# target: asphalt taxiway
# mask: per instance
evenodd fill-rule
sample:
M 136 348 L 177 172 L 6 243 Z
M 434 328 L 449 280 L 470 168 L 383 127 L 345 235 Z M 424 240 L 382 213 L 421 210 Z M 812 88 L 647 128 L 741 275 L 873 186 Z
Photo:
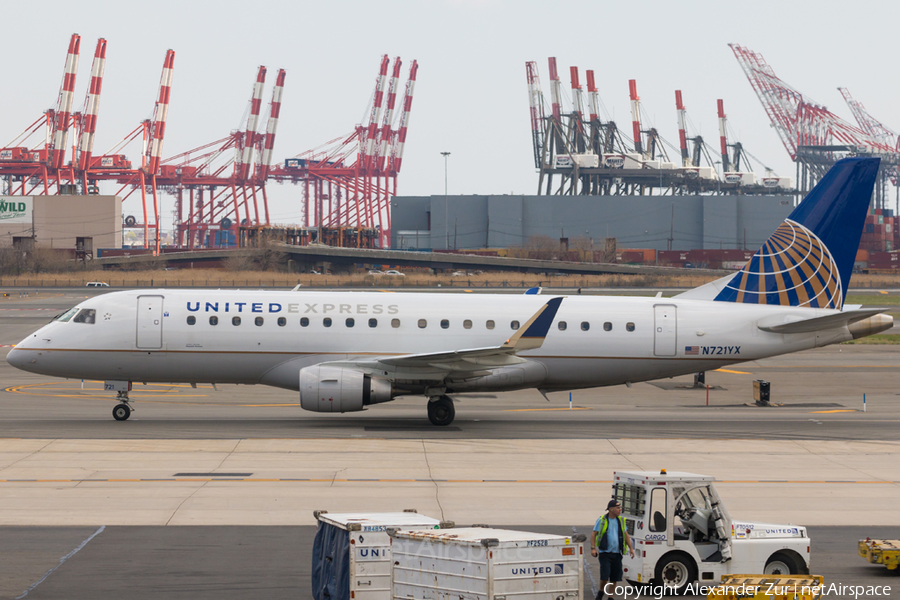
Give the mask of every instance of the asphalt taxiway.
M 683 470 L 715 475 L 732 515 L 763 522 L 812 525 L 814 570 L 829 579 L 885 581 L 886 570 L 871 567 L 854 554 L 857 537 L 900 537 L 900 389 L 900 347 L 844 345 L 739 365 L 707 374 L 708 389 L 694 387 L 690 377 L 572 393 L 551 395 L 549 403 L 535 391 L 458 396 L 456 422 L 441 429 L 427 423 L 423 398 L 405 397 L 360 413 L 333 415 L 304 412 L 293 392 L 252 386 L 135 385 L 135 412 L 126 423 L 112 420 L 113 395 L 102 391 L 101 382 L 57 380 L 21 372 L 0 360 L 0 564 L 18 566 L 0 570 L 0 597 L 17 597 L 101 527 L 107 527 L 27 594 L 31 597 L 95 597 L 135 596 L 130 580 L 168 597 L 308 597 L 308 551 L 312 540 L 313 508 L 337 511 L 384 511 L 415 507 L 422 513 L 464 523 L 480 522 L 550 531 L 589 528 L 606 503 L 613 470 Z M 0 304 L 0 346 L 13 344 L 86 295 L 82 290 L 16 296 Z M 774 407 L 752 407 L 752 381 L 770 380 Z

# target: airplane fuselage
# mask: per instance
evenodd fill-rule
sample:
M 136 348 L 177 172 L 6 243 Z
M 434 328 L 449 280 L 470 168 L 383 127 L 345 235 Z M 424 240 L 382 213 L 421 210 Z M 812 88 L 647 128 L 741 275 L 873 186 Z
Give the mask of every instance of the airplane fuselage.
M 78 307 L 95 310 L 93 322 L 54 321 L 19 343 L 10 353 L 8 362 L 25 370 L 58 377 L 145 382 L 226 383 L 261 384 L 297 390 L 299 369 L 320 363 L 498 346 L 511 335 L 548 300 L 548 295 L 450 293 L 291 292 L 287 291 L 164 290 L 118 291 L 83 301 Z M 531 387 L 558 390 L 614 385 L 688 374 L 852 339 L 847 326 L 812 333 L 779 334 L 759 330 L 758 323 L 789 322 L 841 312 L 833 310 L 668 298 L 577 295 L 565 297 L 541 347 L 519 353 L 528 366 L 509 370 L 505 377 L 461 379 L 447 391 L 511 390 Z M 419 383 L 406 382 L 406 390 L 421 391 Z

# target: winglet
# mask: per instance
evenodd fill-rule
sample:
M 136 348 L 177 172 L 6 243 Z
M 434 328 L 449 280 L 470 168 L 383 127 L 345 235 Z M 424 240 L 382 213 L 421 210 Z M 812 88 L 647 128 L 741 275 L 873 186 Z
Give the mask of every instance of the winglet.
M 563 298 L 557 297 L 550 300 L 543 306 L 503 344 L 502 348 L 513 349 L 517 351 L 538 348 L 542 345 L 556 315 Z

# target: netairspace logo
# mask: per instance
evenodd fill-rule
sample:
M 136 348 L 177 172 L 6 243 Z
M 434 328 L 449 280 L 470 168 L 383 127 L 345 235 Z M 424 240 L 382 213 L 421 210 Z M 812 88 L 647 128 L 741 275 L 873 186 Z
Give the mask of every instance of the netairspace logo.
M 830 597 L 853 598 L 857 600 L 861 598 L 891 597 L 892 586 L 846 585 L 838 583 L 824 584 L 820 586 L 808 585 L 782 585 L 772 582 L 760 586 L 752 585 L 731 585 L 717 586 L 694 583 L 688 585 L 683 595 L 700 595 L 712 598 L 721 597 L 751 598 L 763 595 L 771 597 Z M 661 600 L 674 594 L 676 588 L 668 585 L 651 585 L 638 587 L 617 585 L 612 596 L 626 600 L 648 598 Z

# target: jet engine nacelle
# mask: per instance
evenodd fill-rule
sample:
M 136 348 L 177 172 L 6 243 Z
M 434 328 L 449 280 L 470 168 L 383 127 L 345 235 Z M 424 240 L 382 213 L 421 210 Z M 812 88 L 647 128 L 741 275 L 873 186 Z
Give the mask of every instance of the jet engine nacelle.
M 338 413 L 360 411 L 366 406 L 392 400 L 392 386 L 390 382 L 382 379 L 373 378 L 359 371 L 350 368 L 315 365 L 301 369 L 299 373 L 299 383 L 301 407 L 306 410 L 317 412 L 333 412 Z

